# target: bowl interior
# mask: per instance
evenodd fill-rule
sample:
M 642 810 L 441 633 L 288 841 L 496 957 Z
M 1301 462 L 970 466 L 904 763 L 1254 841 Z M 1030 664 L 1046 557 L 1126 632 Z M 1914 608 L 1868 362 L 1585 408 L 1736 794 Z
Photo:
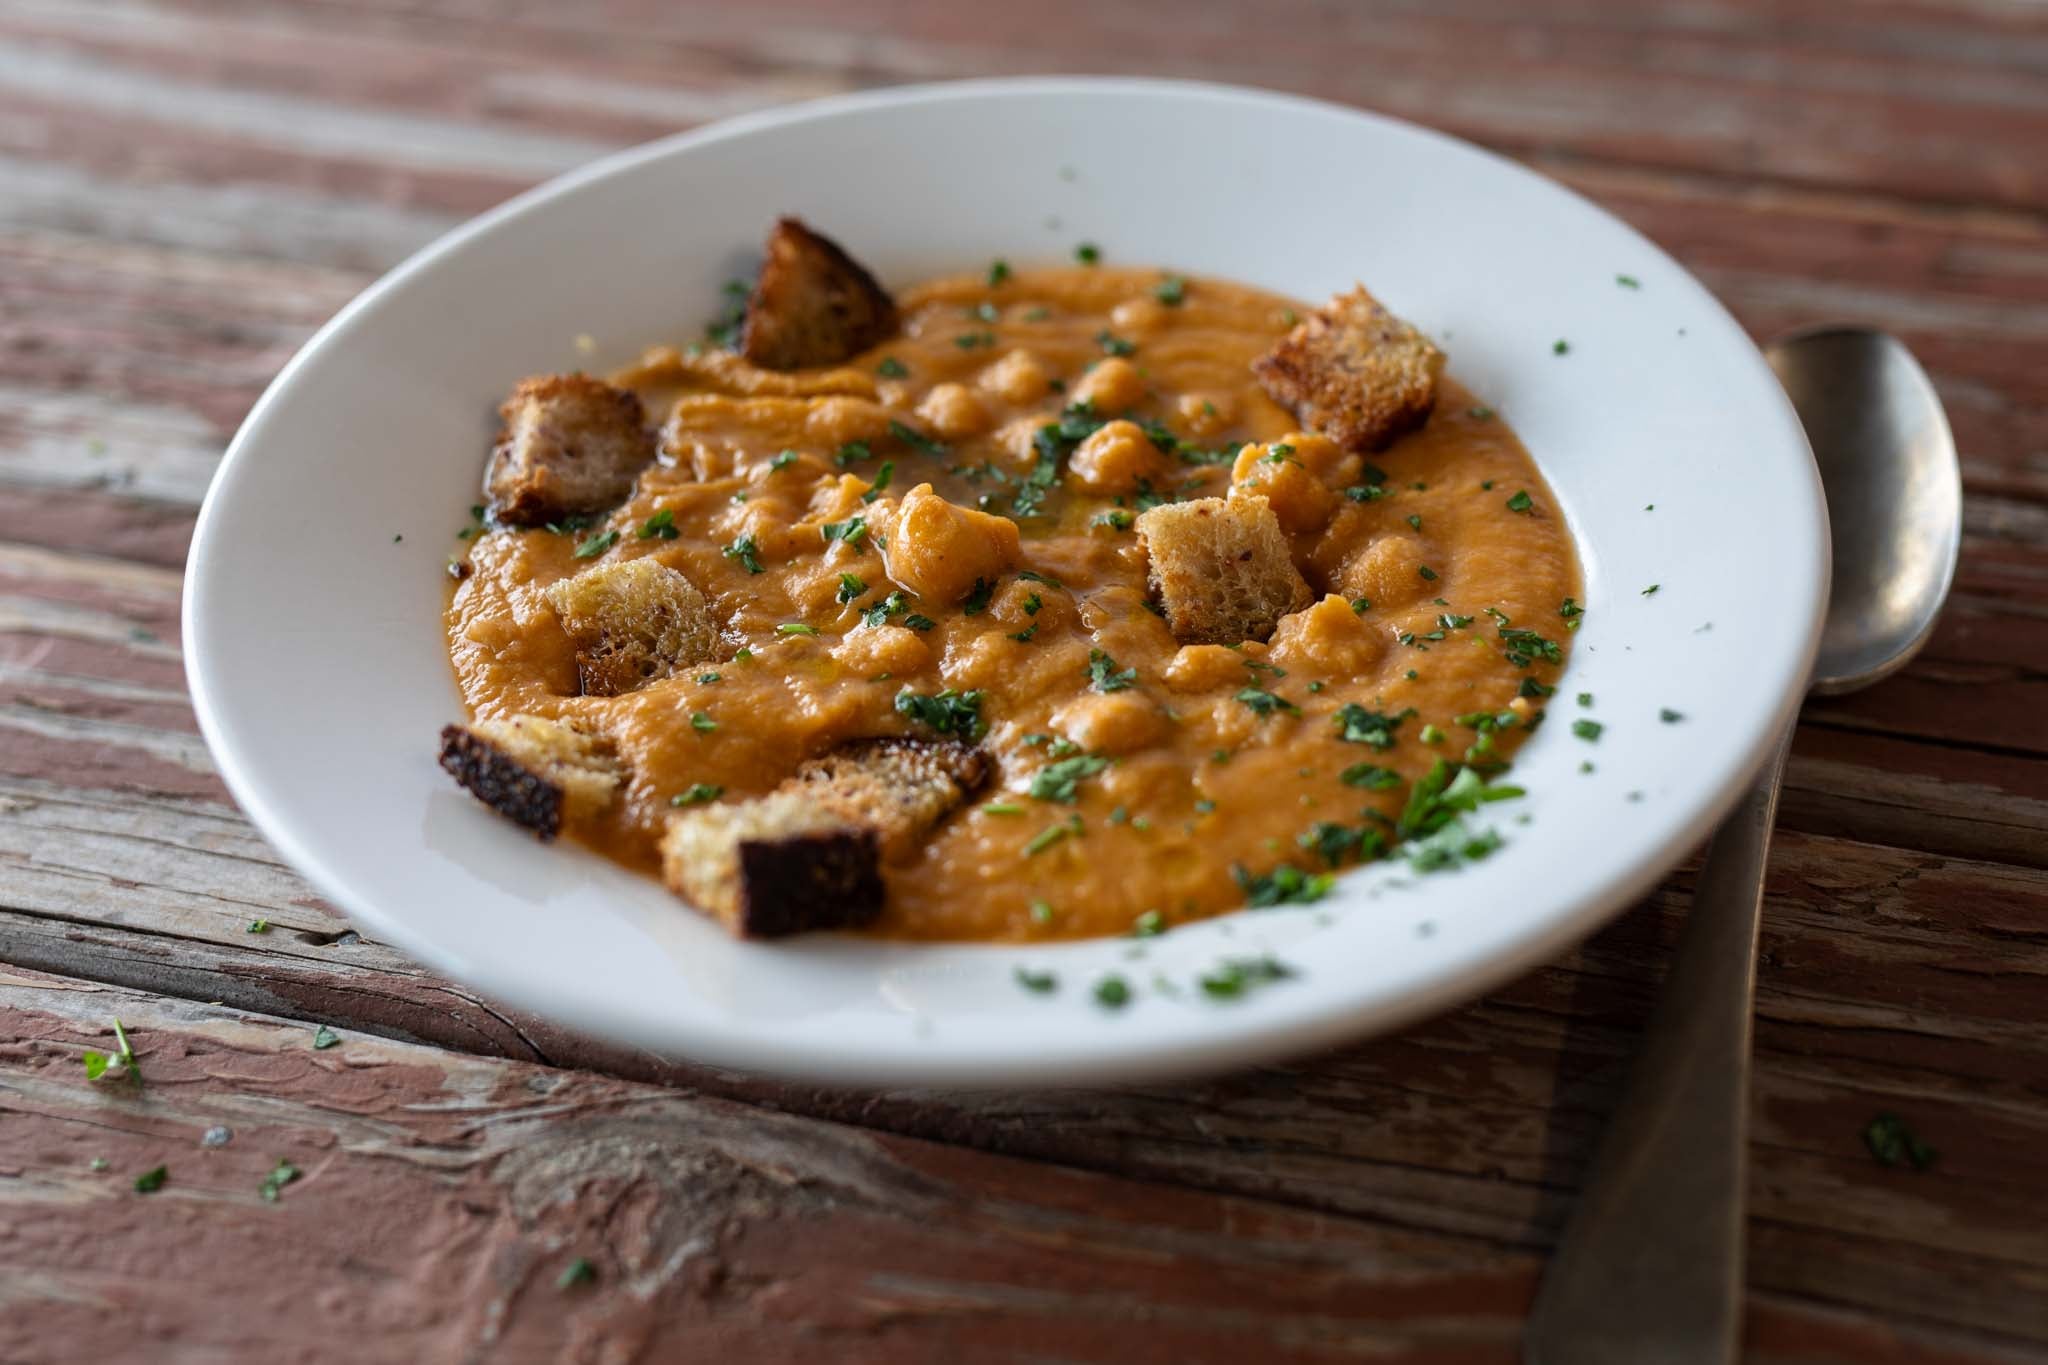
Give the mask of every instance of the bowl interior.
M 1704 835 L 1796 704 L 1809 665 L 1827 582 L 1825 512 L 1798 422 L 1760 356 L 1715 301 L 1651 244 L 1589 204 L 1512 164 L 1427 130 L 1290 97 L 1168 83 L 1058 80 L 978 83 L 853 97 L 735 121 L 624 154 L 514 201 L 421 253 L 339 315 L 279 376 L 231 447 L 203 511 L 188 573 L 185 642 L 201 722 L 235 796 L 282 852 L 370 933 L 501 999 L 625 1041 L 728 1065 L 850 1081 L 1089 1081 L 1219 1067 L 1335 1041 L 1454 1002 L 1542 959 L 1625 903 Z M 899 945 L 826 937 L 769 945 L 735 943 L 651 884 L 569 846 L 542 847 L 473 804 L 434 765 L 435 733 L 461 714 L 441 638 L 442 567 L 475 494 L 498 399 L 525 373 L 623 364 L 648 344 L 694 338 L 774 215 L 795 212 L 837 237 L 893 284 L 989 260 L 1060 260 L 1085 239 L 1111 259 L 1226 277 L 1318 300 L 1358 279 L 1445 344 L 1455 374 L 1510 419 L 1549 477 L 1581 547 L 1588 613 L 1552 717 L 1516 765 L 1527 823 L 1503 817 L 1504 850 L 1465 871 L 1415 879 L 1396 865 L 1351 875 L 1318 907 L 1232 915 L 1154 940 L 1023 948 Z M 1234 1004 L 1167 992 L 1223 958 L 1266 950 L 1300 968 L 1299 978 Z M 1112 1016 L 1090 1001 L 1087 985 L 1113 969 L 1140 984 L 1136 1005 Z M 1577 691 L 1594 693 L 1605 733 L 1591 746 L 1566 726 Z M 1016 990 L 1009 976 L 1022 963 L 1058 970 L 1066 986 L 1050 998 Z

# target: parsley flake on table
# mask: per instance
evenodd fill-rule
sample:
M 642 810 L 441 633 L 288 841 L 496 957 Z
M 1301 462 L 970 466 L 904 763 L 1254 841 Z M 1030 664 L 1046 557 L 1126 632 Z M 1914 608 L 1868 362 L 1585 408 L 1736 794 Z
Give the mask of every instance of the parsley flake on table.
M 343 1039 L 325 1024 L 317 1026 L 312 1042 L 312 1047 L 316 1050 L 324 1050 L 339 1045 Z
M 1925 1171 L 1933 1165 L 1938 1155 L 1935 1150 L 1922 1141 L 1902 1119 L 1890 1113 L 1879 1113 L 1864 1129 L 1862 1135 L 1866 1147 L 1880 1163 L 1891 1167 L 1907 1166 L 1916 1171 Z
M 300 1170 L 290 1162 L 280 1159 L 263 1181 L 259 1188 L 260 1197 L 267 1202 L 278 1202 L 284 1187 L 299 1178 L 301 1174 Z
M 595 1282 L 597 1275 L 594 1264 L 586 1257 L 578 1256 L 567 1265 L 557 1278 L 556 1287 L 558 1291 L 565 1291 L 580 1285 Z
M 166 1183 L 168 1176 L 167 1166 L 159 1165 L 135 1177 L 133 1187 L 136 1192 L 145 1194 L 157 1192 Z
M 89 1049 L 82 1055 L 82 1064 L 88 1080 L 97 1080 L 116 1067 L 124 1078 L 140 1081 L 139 1065 L 120 1021 L 115 1017 L 113 1024 L 118 1048 L 112 1055 Z

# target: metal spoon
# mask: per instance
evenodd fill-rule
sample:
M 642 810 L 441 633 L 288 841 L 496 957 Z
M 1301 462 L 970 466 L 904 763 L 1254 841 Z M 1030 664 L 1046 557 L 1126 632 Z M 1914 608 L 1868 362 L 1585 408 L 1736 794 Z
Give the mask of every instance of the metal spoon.
M 1612 1117 L 1572 1218 L 1542 1282 L 1525 1342 L 1529 1365 L 1723 1365 L 1736 1357 L 1741 1319 L 1749 1066 L 1757 942 L 1767 853 L 1790 734 L 1788 729 L 1744 800 L 1719 828 L 1708 848 L 1690 912 L 1623 1100 Z M 1774 342 L 1766 354 L 1803 422 L 1824 483 L 1832 530 L 1833 582 L 1811 693 L 1837 694 L 1868 686 L 1906 664 L 1931 634 L 1953 578 L 1961 536 L 1961 488 L 1953 438 L 1933 386 L 1905 346 L 1888 334 L 1831 326 L 1797 333 Z

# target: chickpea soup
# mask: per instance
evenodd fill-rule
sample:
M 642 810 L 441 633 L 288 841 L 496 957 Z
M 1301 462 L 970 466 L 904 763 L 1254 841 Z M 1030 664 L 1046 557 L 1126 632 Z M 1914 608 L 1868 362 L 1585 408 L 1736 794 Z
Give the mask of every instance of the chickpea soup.
M 1442 353 L 1359 289 L 1320 309 L 1239 284 L 1094 262 L 949 275 L 889 296 L 830 241 L 786 219 L 770 237 L 767 265 L 706 342 L 656 352 L 611 378 L 537 376 L 515 389 L 445 613 L 451 661 L 473 721 L 443 733 L 443 763 L 482 799 L 548 838 L 560 832 L 655 876 L 741 934 L 842 927 L 902 938 L 1007 940 L 1145 933 L 1244 906 L 1317 899 L 1345 867 L 1400 856 L 1426 871 L 1485 855 L 1497 841 L 1483 807 L 1516 792 L 1499 777 L 1556 685 L 1579 610 L 1574 546 L 1540 473 L 1503 418 L 1442 373 Z

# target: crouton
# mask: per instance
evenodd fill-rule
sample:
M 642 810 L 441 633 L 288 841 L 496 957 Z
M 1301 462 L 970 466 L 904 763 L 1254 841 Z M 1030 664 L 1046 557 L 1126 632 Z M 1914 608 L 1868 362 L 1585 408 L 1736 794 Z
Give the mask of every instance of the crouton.
M 1445 357 L 1427 337 L 1386 310 L 1361 285 L 1311 314 L 1252 366 L 1267 394 L 1292 411 L 1303 424 L 1360 453 L 1381 449 L 1398 436 L 1424 423 L 1433 408 Z
M 1308 604 L 1313 593 L 1292 562 L 1289 545 L 1274 512 L 1262 497 L 1238 496 L 1227 499 L 1209 498 L 1158 506 L 1139 514 L 1135 524 L 1149 557 L 1149 582 L 1175 638 L 1184 643 L 1232 644 L 1268 638 L 1281 617 Z
M 884 899 L 881 865 L 903 857 L 987 780 L 986 757 L 962 744 L 902 739 L 860 741 L 805 764 L 777 789 L 757 799 L 685 810 L 671 817 L 661 843 L 664 877 L 671 889 L 744 937 L 770 937 L 812 930 L 859 927 L 878 916 Z
M 440 765 L 482 802 L 549 842 L 560 832 L 565 819 L 581 819 L 599 812 L 611 802 L 624 772 L 608 740 L 560 722 L 533 715 L 518 715 L 507 719 L 446 726 L 441 732 Z
M 612 696 L 629 692 L 682 666 L 715 660 L 720 650 L 719 624 L 710 602 L 685 575 L 649 556 L 599 566 L 550 585 L 543 594 L 561 619 L 572 640 L 583 695 Z
M 762 268 L 748 303 L 740 350 L 749 362 L 772 369 L 786 370 L 838 364 L 885 339 L 898 327 L 895 303 L 873 277 L 831 240 L 812 231 L 795 218 L 778 219 L 766 241 Z
M 623 501 L 631 493 L 640 471 L 653 460 L 656 446 L 637 396 L 579 373 L 530 377 L 520 382 L 499 410 L 504 425 L 487 466 L 485 491 L 493 516 L 509 525 L 533 526 L 603 511 Z

